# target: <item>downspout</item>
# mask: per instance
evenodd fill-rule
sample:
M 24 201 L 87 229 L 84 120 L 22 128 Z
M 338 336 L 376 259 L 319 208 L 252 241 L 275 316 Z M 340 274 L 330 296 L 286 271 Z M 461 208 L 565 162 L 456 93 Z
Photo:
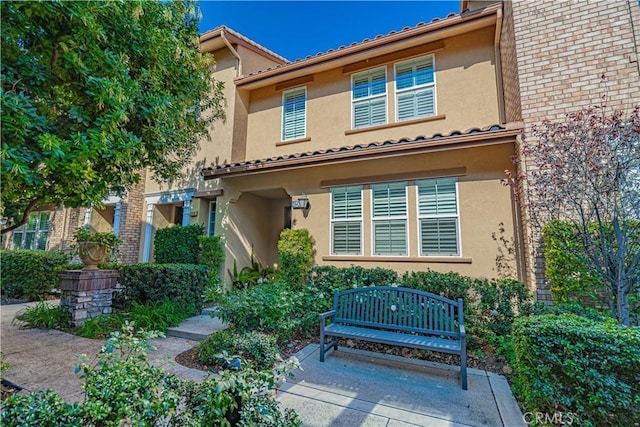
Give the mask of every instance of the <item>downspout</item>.
M 221 37 L 225 44 L 234 56 L 236 57 L 238 65 L 237 68 L 237 72 L 236 77 L 239 77 L 243 75 L 242 72 L 242 68 L 241 59 L 239 54 L 233 47 L 229 41 L 225 36 L 225 32 L 223 27 L 220 33 Z
M 506 117 L 503 85 L 502 70 L 500 50 L 501 33 L 503 16 L 502 9 L 498 9 L 496 19 L 496 30 L 494 40 L 494 53 L 496 68 L 496 80 L 498 96 L 499 110 L 499 115 L 500 123 L 506 123 Z

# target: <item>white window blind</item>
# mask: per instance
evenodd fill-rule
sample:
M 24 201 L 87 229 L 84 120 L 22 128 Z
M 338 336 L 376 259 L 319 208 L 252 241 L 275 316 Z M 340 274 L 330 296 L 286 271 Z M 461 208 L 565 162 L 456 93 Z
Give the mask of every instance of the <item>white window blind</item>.
M 386 104 L 386 79 L 385 68 L 379 68 L 354 75 L 352 79 L 353 128 L 355 129 L 387 123 Z
M 392 183 L 371 185 L 372 195 L 373 241 L 373 251 L 375 255 L 407 255 L 407 207 L 406 182 L 398 182 Z
M 283 92 L 283 114 L 282 137 L 282 141 L 306 137 L 306 88 L 304 87 Z
M 459 216 L 457 204 L 457 178 L 447 178 L 416 181 L 418 196 L 418 205 L 420 229 L 421 255 L 426 256 L 460 256 L 459 233 Z
M 332 254 L 339 255 L 362 255 L 362 186 L 349 186 L 347 187 L 337 187 L 331 189 L 331 222 Z
M 401 121 L 430 116 L 435 115 L 436 111 L 435 106 L 435 93 L 434 64 L 433 55 L 405 62 L 400 63 L 396 65 L 396 92 L 397 120 Z

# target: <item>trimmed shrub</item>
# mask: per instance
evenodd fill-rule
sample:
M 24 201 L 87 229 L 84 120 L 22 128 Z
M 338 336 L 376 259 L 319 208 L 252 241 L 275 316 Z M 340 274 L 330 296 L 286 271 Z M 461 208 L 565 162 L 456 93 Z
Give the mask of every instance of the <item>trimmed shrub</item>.
M 156 230 L 154 238 L 154 262 L 161 264 L 198 264 L 200 256 L 200 244 L 197 237 L 204 235 L 204 225 L 193 224 L 195 225 L 181 226 L 180 225 Z
M 329 289 L 333 294 L 333 290 L 344 290 L 354 288 L 372 286 L 388 286 L 398 282 L 398 276 L 396 272 L 390 269 L 378 268 L 366 268 L 359 266 L 353 266 L 345 268 L 339 268 L 332 266 L 317 266 L 312 269 L 310 284 L 315 286 L 322 290 Z
M 120 283 L 125 289 L 125 294 L 129 301 L 145 305 L 156 304 L 169 300 L 178 305 L 185 307 L 193 307 L 197 312 L 202 308 L 204 291 L 209 281 L 207 266 L 183 264 L 151 264 L 144 263 L 140 264 L 126 265 L 120 267 Z
M 225 360 L 227 356 L 237 355 L 247 360 L 253 364 L 258 368 L 270 368 L 277 362 L 281 360 L 277 343 L 274 337 L 263 333 L 252 331 L 242 333 L 238 333 L 232 329 L 224 329 L 226 330 L 216 332 L 197 345 L 196 350 L 201 361 L 208 364 L 215 364 Z
M 205 302 L 219 303 L 223 295 L 223 289 L 221 277 L 221 271 L 223 267 L 224 259 L 224 244 L 220 236 L 198 236 L 198 240 L 200 245 L 200 256 L 199 263 L 209 267 L 208 273 L 209 281 L 204 293 L 204 298 Z
M 26 299 L 33 301 L 42 299 L 49 295 L 58 283 L 58 274 L 69 261 L 69 256 L 61 251 L 19 250 L 0 251 L 0 263 L 1 267 L 0 282 L 0 289 L 3 295 L 11 298 Z
M 585 298 L 592 300 L 596 298 L 597 290 L 602 288 L 598 278 L 589 272 L 583 260 L 576 254 L 584 253 L 584 248 L 575 229 L 571 223 L 556 220 L 548 223 L 543 227 L 543 231 L 545 266 L 545 275 L 549 282 L 552 295 L 554 300 L 559 302 L 574 301 L 580 301 Z
M 306 285 L 314 260 L 313 239 L 307 229 L 286 229 L 281 232 L 278 244 L 279 266 L 281 274 L 280 281 L 285 284 L 295 289 L 301 289 Z
M 307 304 L 302 292 L 292 290 L 287 286 L 279 283 L 258 285 L 244 290 L 235 292 L 225 297 L 218 310 L 218 316 L 224 321 L 232 325 L 237 331 L 242 332 L 256 331 L 274 335 L 279 344 L 286 342 L 297 333 L 308 335 L 318 323 L 317 313 L 312 305 Z
M 598 322 L 571 314 L 547 315 L 519 318 L 514 325 L 515 375 L 513 385 L 516 393 L 529 412 L 562 412 L 575 414 L 575 419 L 581 426 L 631 425 L 640 421 L 640 329 L 619 326 L 614 320 Z
M 472 280 L 457 273 L 452 272 L 446 273 L 442 273 L 431 271 L 419 271 L 417 272 L 405 273 L 400 280 L 402 286 L 436 294 L 456 301 L 459 298 L 463 298 L 466 305 L 470 303 L 470 297 L 469 290 L 472 285 Z

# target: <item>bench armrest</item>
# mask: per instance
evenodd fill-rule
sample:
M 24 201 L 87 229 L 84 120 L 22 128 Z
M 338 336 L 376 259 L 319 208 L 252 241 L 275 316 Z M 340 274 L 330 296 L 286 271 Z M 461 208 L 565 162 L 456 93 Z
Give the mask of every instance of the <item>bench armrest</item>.
M 326 319 L 330 317 L 332 317 L 336 314 L 336 310 L 332 310 L 327 312 L 319 314 L 319 318 L 322 320 Z
M 466 330 L 464 325 L 460 325 L 460 335 L 461 337 L 465 337 L 466 335 Z

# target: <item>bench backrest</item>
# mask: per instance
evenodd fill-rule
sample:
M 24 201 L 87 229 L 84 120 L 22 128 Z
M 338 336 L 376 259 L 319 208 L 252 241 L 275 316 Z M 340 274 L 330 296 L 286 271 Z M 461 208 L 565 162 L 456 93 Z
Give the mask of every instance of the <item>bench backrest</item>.
M 336 291 L 334 297 L 335 323 L 374 327 L 412 332 L 458 337 L 460 333 L 459 326 L 463 324 L 463 304 L 462 299 L 455 301 L 433 294 L 409 288 L 376 286 L 352 289 L 340 292 Z

